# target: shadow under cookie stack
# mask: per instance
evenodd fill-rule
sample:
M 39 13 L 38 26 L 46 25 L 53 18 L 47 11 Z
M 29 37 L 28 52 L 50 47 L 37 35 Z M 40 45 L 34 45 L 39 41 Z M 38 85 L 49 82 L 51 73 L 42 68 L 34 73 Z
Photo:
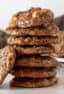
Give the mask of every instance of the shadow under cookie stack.
M 15 48 L 16 52 L 16 61 L 13 70 L 14 79 L 11 81 L 10 85 L 13 87 L 46 87 L 55 84 L 57 81 L 56 73 L 55 70 L 58 65 L 58 62 L 55 60 L 54 60 L 52 56 L 57 54 L 56 53 L 57 49 L 56 48 L 60 41 L 58 35 L 59 37 L 59 30 L 57 26 L 53 23 L 54 16 L 52 12 L 51 11 L 47 9 L 36 8 L 32 8 L 28 10 L 23 12 L 19 12 L 12 16 L 12 17 L 9 24 L 8 29 L 7 27 L 5 33 L 9 35 L 9 36 L 7 40 L 7 44 L 13 46 Z

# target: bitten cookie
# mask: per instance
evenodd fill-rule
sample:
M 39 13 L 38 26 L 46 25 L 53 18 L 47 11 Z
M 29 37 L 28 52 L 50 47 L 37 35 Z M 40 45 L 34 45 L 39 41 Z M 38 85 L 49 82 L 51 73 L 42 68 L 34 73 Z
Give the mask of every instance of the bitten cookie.
M 15 58 L 16 56 L 15 51 L 12 47 L 8 46 L 4 47 L 6 48 L 0 49 L 0 84 L 2 84 L 9 71 L 10 71 L 13 66 L 15 62 Z
M 25 28 L 30 27 L 43 25 L 46 26 L 53 20 L 54 16 L 51 10 L 38 8 L 32 8 L 28 10 L 23 12 L 21 11 L 12 16 L 9 23 L 10 27 L 18 27 Z

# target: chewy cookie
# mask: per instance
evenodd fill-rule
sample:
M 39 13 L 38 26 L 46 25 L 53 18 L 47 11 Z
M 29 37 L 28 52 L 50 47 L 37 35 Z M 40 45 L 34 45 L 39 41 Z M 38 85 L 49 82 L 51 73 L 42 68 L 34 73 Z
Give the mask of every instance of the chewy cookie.
M 6 48 L 0 49 L 0 83 L 1 85 L 7 75 L 9 71 L 10 71 L 13 66 L 15 62 L 15 56 L 16 58 L 15 49 L 14 51 L 13 47 L 8 46 L 4 47 Z
M 57 78 L 55 77 L 51 77 L 53 78 L 48 78 L 42 79 L 44 78 L 38 79 L 26 79 L 22 78 L 24 79 L 20 79 L 16 80 L 18 79 L 14 79 L 10 82 L 10 86 L 13 87 L 19 87 L 32 88 L 45 87 L 47 87 L 53 85 L 57 82 Z
M 56 53 L 54 49 L 52 49 L 52 47 L 39 46 L 37 48 L 36 46 L 30 47 L 23 47 L 17 46 L 15 45 L 14 47 L 17 53 L 18 54 L 22 55 L 26 54 L 27 55 L 32 54 L 36 55 L 34 54 L 47 54 L 51 55 L 52 53 L 52 55 Z
M 48 36 L 36 37 L 16 37 L 12 36 L 7 39 L 7 43 L 11 45 L 20 45 L 18 46 L 25 45 L 35 45 L 33 46 L 38 45 L 47 45 L 47 44 L 52 46 L 53 44 L 60 43 L 60 39 L 57 37 L 53 37 L 49 36 L 48 38 Z
M 64 48 L 62 48 L 57 54 L 58 57 L 60 57 L 64 56 Z
M 23 56 L 22 58 L 22 55 L 20 59 L 19 57 L 16 61 L 15 66 L 18 67 L 16 66 L 25 67 L 42 67 L 46 68 L 50 67 L 54 67 L 58 66 L 58 62 L 50 57 L 48 56 Z
M 18 36 L 47 36 L 45 35 L 50 36 L 58 36 L 59 32 L 59 28 L 53 23 L 51 23 L 51 24 L 46 27 L 46 28 L 42 26 L 35 27 L 25 28 L 16 28 L 18 27 L 12 28 L 10 27 L 6 28 L 5 33 L 9 35 Z
M 54 16 L 51 10 L 38 8 L 32 8 L 26 11 L 21 12 L 23 11 L 21 11 L 12 16 L 9 23 L 10 27 L 18 27 L 21 28 L 19 27 L 24 28 L 30 27 L 43 25 L 46 26 L 53 20 Z
M 4 47 L 5 47 L 6 43 L 6 39 L 7 35 L 4 31 L 3 33 L 3 30 L 0 30 L 0 49 Z
M 39 68 L 35 69 L 37 68 L 21 68 L 23 67 L 19 68 L 19 67 L 15 69 L 14 68 L 13 76 L 14 74 L 15 78 L 45 78 L 52 77 L 56 75 L 56 71 L 55 73 L 52 69 L 47 69 Z

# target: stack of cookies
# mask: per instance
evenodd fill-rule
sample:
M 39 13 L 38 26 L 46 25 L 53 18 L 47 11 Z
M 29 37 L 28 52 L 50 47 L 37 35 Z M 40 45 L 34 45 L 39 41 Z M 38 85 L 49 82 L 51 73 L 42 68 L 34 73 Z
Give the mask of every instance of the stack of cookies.
M 11 82 L 11 86 L 16 87 L 43 87 L 52 85 L 57 82 L 56 74 L 55 69 L 58 65 L 58 62 L 51 57 L 52 55 L 56 55 L 56 52 L 60 49 L 57 49 L 57 44 L 61 43 L 60 42 L 59 35 L 59 30 L 57 26 L 53 23 L 54 16 L 52 12 L 51 11 L 47 9 L 36 8 L 32 8 L 28 10 L 27 11 L 19 12 L 12 16 L 11 20 L 10 21 L 9 26 L 6 30 L 6 32 L 9 36 L 7 40 L 8 45 L 10 45 L 14 47 L 16 51 L 16 61 L 13 70 L 14 79 Z

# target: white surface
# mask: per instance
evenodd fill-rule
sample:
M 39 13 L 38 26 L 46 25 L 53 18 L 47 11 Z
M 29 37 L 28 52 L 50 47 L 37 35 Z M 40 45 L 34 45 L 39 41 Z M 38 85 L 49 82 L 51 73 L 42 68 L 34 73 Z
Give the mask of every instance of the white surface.
M 7 24 L 8 24 L 10 16 L 17 11 L 22 10 L 29 8 L 33 6 L 38 7 L 38 6 L 44 8 L 48 8 L 52 10 L 55 14 L 55 16 L 57 16 L 63 14 L 64 14 L 64 0 L 0 0 L 0 28 L 6 28 Z

